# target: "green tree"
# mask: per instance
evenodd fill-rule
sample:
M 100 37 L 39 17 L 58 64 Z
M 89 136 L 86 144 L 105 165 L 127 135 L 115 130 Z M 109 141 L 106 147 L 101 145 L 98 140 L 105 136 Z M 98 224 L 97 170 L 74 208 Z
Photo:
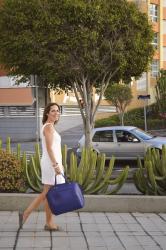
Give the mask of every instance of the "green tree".
M 121 125 L 124 125 L 124 116 L 126 108 L 130 103 L 133 97 L 132 94 L 131 89 L 129 86 L 120 84 L 112 84 L 114 85 L 109 85 L 106 90 L 104 94 L 107 100 L 111 101 L 112 103 L 116 108 L 118 113 L 119 113 L 119 117 L 120 119 Z
M 148 18 L 146 14 L 140 12 L 135 5 L 124 0 L 29 0 L 4 0 L 0 12 L 0 31 L 1 35 L 0 44 L 0 62 L 11 72 L 9 73 L 28 80 L 30 74 L 34 74 L 38 76 L 38 86 L 47 86 L 56 89 L 73 89 L 75 93 L 80 109 L 83 121 L 87 147 L 91 142 L 91 130 L 94 125 L 95 115 L 105 90 L 112 81 L 117 82 L 121 79 L 125 82 L 129 82 L 132 77 L 139 77 L 142 73 L 148 69 L 148 65 L 152 58 L 153 52 L 153 48 L 151 44 L 153 37 L 152 27 L 148 22 Z M 99 99 L 97 103 L 94 102 L 95 88 L 99 88 Z M 80 105 L 78 91 L 84 103 L 84 112 Z
M 156 94 L 157 106 L 159 113 L 161 116 L 162 117 L 166 119 L 166 70 L 162 70 L 161 69 L 160 74 L 157 81 L 156 88 Z

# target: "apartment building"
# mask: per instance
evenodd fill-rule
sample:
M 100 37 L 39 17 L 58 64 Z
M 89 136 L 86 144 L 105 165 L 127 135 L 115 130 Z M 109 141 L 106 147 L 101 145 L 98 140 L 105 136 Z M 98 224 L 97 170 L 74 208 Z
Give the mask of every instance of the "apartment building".
M 140 9 L 142 11 L 148 13 L 149 19 L 149 20 L 152 24 L 154 32 L 154 34 L 153 45 L 155 49 L 155 53 L 150 67 L 149 72 L 145 73 L 144 72 L 142 76 L 138 81 L 130 83 L 132 87 L 134 98 L 130 106 L 133 108 L 134 107 L 143 106 L 145 101 L 138 100 L 137 97 L 139 95 L 145 95 L 149 94 L 151 99 L 147 100 L 146 99 L 146 104 L 150 104 L 154 102 L 155 102 L 155 98 L 156 92 L 155 93 L 156 78 L 158 75 L 160 69 L 165 69 L 166 71 L 166 0 L 133 0 L 131 1 L 135 2 Z

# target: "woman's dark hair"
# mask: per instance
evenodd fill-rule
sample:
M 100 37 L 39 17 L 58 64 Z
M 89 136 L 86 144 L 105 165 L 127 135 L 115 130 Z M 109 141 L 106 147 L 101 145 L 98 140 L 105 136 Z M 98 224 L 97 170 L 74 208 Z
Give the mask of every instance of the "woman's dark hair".
M 51 102 L 53 103 L 49 103 L 44 109 L 42 123 L 45 124 L 46 120 L 47 122 L 48 116 L 47 115 L 50 111 L 51 107 L 55 105 L 58 107 L 58 108 L 60 112 L 60 107 L 57 103 Z

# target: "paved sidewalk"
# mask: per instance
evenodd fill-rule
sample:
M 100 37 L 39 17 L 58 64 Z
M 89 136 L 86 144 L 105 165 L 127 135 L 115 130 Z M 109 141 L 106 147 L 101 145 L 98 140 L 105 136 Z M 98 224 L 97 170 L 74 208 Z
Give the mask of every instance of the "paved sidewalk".
M 14 249 L 21 250 L 55 250 L 88 250 L 86 249 L 95 250 L 121 250 L 125 249 L 130 250 L 153 250 L 166 249 L 166 213 L 157 214 L 151 213 L 90 213 L 86 212 L 74 213 L 70 213 L 56 217 L 56 222 L 63 228 L 62 232 L 51 232 L 44 231 L 43 227 L 45 220 L 44 212 L 34 212 L 30 217 L 22 229 L 18 231 L 18 212 L 0 212 L 0 250 L 10 250 Z

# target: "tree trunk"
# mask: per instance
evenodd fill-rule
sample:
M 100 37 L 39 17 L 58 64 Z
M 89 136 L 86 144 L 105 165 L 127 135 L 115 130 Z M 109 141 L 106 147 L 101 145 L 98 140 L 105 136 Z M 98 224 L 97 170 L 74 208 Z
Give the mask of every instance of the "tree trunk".
M 95 122 L 95 118 L 97 111 L 98 108 L 100 104 L 105 91 L 109 84 L 111 79 L 118 70 L 120 68 L 117 68 L 114 72 L 109 74 L 106 81 L 106 77 L 107 73 L 103 76 L 103 81 L 102 79 L 100 87 L 99 98 L 97 104 L 95 102 L 94 94 L 95 94 L 93 90 L 94 88 L 93 84 L 88 81 L 87 77 L 83 76 L 77 80 L 72 84 L 73 86 L 74 91 L 80 110 L 83 121 L 85 138 L 85 146 L 87 147 L 91 147 L 92 145 L 92 130 L 94 127 Z M 80 99 L 79 101 L 80 95 L 84 105 L 84 111 L 81 106 Z M 79 90 L 79 95 L 78 93 Z
M 92 129 L 94 126 L 94 120 L 93 111 L 94 107 L 93 96 L 93 86 L 90 85 L 86 79 L 87 78 L 83 78 L 81 84 L 82 82 L 81 87 L 76 81 L 73 85 L 73 87 L 78 104 L 80 108 L 81 115 L 83 120 L 84 131 L 85 137 L 85 146 L 87 147 L 91 147 L 92 143 Z M 79 100 L 78 90 L 79 90 L 81 97 L 83 101 L 84 108 L 83 110 Z
M 124 112 L 122 112 L 121 115 L 121 125 L 124 126 Z

